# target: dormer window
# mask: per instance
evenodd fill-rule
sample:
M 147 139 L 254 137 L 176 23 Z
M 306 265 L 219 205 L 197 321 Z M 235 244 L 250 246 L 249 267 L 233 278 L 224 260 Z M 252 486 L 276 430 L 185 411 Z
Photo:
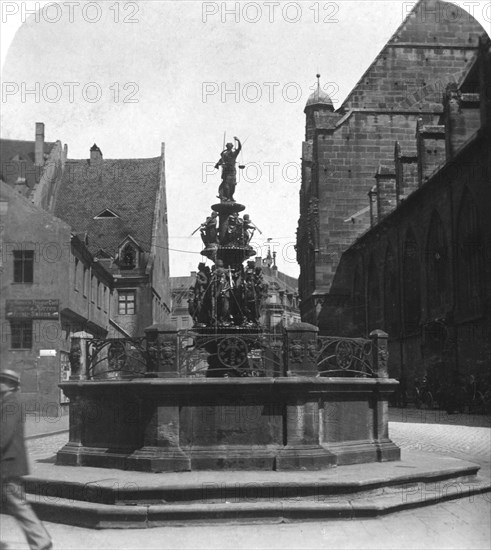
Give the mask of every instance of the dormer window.
M 137 251 L 134 245 L 128 243 L 123 247 L 121 257 L 121 261 L 120 266 L 124 269 L 134 269 L 137 264 Z
M 125 270 L 134 269 L 139 267 L 143 258 L 141 255 L 143 251 L 137 242 L 129 235 L 121 242 L 118 248 L 118 255 L 117 262 L 121 270 Z
M 109 209 L 104 209 L 104 210 L 94 217 L 94 219 L 102 219 L 119 218 L 119 216 Z

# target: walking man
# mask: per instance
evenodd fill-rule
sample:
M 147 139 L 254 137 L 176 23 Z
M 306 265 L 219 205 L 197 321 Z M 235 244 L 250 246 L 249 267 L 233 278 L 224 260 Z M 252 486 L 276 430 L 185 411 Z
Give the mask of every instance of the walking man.
M 26 500 L 23 486 L 22 477 L 29 473 L 24 438 L 24 430 L 20 404 L 17 396 L 17 392 L 20 386 L 20 379 L 17 373 L 11 370 L 0 370 L 0 475 L 1 497 L 1 511 L 10 513 L 16 520 L 24 532 L 31 550 L 52 550 L 52 541 L 44 526 Z

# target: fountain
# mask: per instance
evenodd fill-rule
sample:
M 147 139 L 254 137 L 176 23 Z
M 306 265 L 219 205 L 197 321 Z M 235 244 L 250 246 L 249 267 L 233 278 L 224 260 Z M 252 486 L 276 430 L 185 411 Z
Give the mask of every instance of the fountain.
M 387 334 L 374 330 L 369 339 L 318 337 L 317 327 L 302 322 L 286 328 L 281 339 L 271 337 L 260 323 L 261 311 L 267 292 L 260 268 L 250 258 L 256 255 L 250 243 L 256 228 L 247 214 L 241 215 L 246 207 L 235 201 L 236 159 L 242 146 L 236 137 L 237 146 L 228 143 L 215 167 L 222 167 L 222 180 L 218 192 L 219 203 L 211 205 L 211 215 L 199 227 L 204 247 L 201 254 L 213 262 L 212 269 L 200 263 L 188 308 L 195 322 L 192 331 L 180 332 L 170 325 L 155 325 L 148 328 L 144 339 L 101 341 L 82 333 L 72 340 L 72 378 L 59 385 L 70 400 L 70 440 L 57 454 L 57 464 L 103 467 L 156 472 L 173 472 L 194 470 L 317 470 L 338 465 L 400 459 L 400 449 L 388 438 L 388 400 L 398 384 L 387 375 Z

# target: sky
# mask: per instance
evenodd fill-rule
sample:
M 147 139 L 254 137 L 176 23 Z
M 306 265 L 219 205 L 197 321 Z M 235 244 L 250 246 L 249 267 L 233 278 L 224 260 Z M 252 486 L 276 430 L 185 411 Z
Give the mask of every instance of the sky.
M 278 269 L 292 276 L 299 276 L 294 247 L 299 212 L 300 160 L 305 128 L 304 105 L 316 86 L 316 73 L 321 73 L 321 87 L 329 93 L 337 109 L 415 3 L 401 0 L 242 2 L 201 2 L 181 0 L 42 2 L 2 1 L 2 95 L 1 132 L 3 139 L 34 139 L 35 122 L 45 122 L 46 140 L 68 144 L 68 158 L 89 158 L 89 148 L 96 142 L 105 158 L 140 158 L 160 156 L 162 141 L 165 145 L 171 276 L 187 275 L 202 260 L 200 234 L 190 235 L 204 221 L 216 200 L 221 173 L 213 168 L 225 142 L 239 136 L 244 146 L 238 160 L 246 168 L 240 172 L 235 197 L 258 228 L 252 241 L 259 255 L 265 256 L 269 245 L 277 254 Z M 491 23 L 491 1 L 454 2 L 470 12 L 489 31 Z

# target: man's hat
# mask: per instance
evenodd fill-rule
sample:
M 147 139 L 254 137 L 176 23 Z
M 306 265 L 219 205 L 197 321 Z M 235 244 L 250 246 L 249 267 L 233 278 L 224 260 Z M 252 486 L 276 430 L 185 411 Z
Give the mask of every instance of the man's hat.
M 11 370 L 0 370 L 0 381 L 7 381 L 17 383 L 15 384 L 20 385 L 20 376 L 15 371 Z

